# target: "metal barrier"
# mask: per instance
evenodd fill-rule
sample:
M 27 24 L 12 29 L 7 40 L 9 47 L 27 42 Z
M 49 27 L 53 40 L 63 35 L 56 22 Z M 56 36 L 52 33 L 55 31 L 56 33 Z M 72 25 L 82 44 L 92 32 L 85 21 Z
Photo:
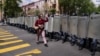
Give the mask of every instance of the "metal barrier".
M 19 18 L 15 18 L 14 21 L 15 27 L 17 23 L 17 19 Z
M 9 26 L 10 22 L 10 18 L 7 19 L 7 23 Z
M 27 17 L 27 23 L 28 31 L 30 32 L 34 32 L 33 26 L 34 18 L 33 17 L 29 17 L 28 19 Z
M 45 25 L 45 30 L 48 31 L 49 24 L 48 26 L 48 24 L 50 23 L 46 22 Z M 48 22 L 50 19 L 51 18 L 48 18 Z
M 30 22 L 29 27 L 33 28 L 34 18 L 35 17 L 30 17 Z
M 20 23 L 18 24 L 23 25 L 24 23 L 24 17 L 19 17 L 19 21 Z
M 25 27 L 25 21 L 24 17 L 21 17 L 21 27 L 20 28 L 24 29 Z
M 100 39 L 100 14 L 98 15 L 92 15 L 90 20 L 88 33 L 88 37 L 95 38 L 96 39 Z
M 60 23 L 61 25 L 60 20 L 60 16 L 56 16 L 54 17 L 50 17 L 48 23 L 48 27 L 47 32 L 48 30 L 50 39 L 54 39 L 59 40 L 60 38 Z
M 55 32 L 60 32 L 60 22 L 61 24 L 60 20 L 60 16 L 55 16 L 53 20 L 53 25 L 52 29 L 53 27 L 52 31 Z
M 13 26 L 15 22 L 14 21 L 15 18 L 10 18 L 11 27 L 12 26 Z
M 49 32 L 53 32 L 53 22 L 54 18 L 52 16 L 49 20 L 48 18 L 48 27 L 47 31 Z
M 77 36 L 78 34 L 78 21 L 79 17 L 77 16 L 71 16 L 69 20 L 69 26 L 70 30 L 69 28 L 70 34 L 75 35 Z
M 62 43 L 66 43 L 64 42 L 69 41 L 69 36 L 70 38 L 69 31 L 69 16 L 60 16 L 61 24 L 61 33 L 62 39 Z
M 49 18 L 48 24 L 48 28 L 47 31 L 50 32 L 60 32 L 60 17 L 58 16 L 54 17 L 53 19 L 53 17 Z
M 18 16 L 17 21 L 18 26 L 16 26 L 20 28 L 21 26 L 21 22 L 22 20 L 21 19 L 23 18 L 19 17 Z
M 39 17 L 32 17 L 34 18 L 33 21 L 33 25 L 35 25 L 35 23 L 38 18 Z
M 87 33 L 88 29 L 87 29 L 89 21 L 89 17 L 85 16 L 81 17 L 79 17 L 78 24 L 78 36 L 82 38 L 86 38 L 87 37 Z
M 61 16 L 61 27 L 63 32 L 67 32 L 68 33 L 69 32 L 68 29 L 69 31 L 68 26 L 68 22 L 69 24 L 68 20 L 68 16 Z

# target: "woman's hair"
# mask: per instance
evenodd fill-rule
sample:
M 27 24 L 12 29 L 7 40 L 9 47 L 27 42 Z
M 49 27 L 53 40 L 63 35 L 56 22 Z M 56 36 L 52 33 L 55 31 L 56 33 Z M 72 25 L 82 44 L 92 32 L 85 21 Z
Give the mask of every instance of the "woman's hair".
M 41 18 L 41 15 L 38 15 L 38 18 Z

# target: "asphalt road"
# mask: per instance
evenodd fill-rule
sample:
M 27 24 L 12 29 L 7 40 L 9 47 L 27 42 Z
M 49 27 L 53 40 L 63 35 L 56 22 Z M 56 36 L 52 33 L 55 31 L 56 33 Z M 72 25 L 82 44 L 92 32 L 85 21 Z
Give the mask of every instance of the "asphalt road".
M 33 52 L 35 48 L 36 49 L 37 49 L 41 51 L 42 53 L 37 56 L 90 56 L 91 56 L 91 52 L 89 50 L 85 49 L 81 50 L 82 51 L 78 50 L 78 46 L 74 45 L 76 46 L 71 46 L 69 42 L 67 42 L 63 44 L 62 45 L 62 41 L 56 41 L 52 40 L 54 41 L 49 41 L 48 43 L 48 47 L 45 47 L 43 43 L 39 44 L 38 46 L 35 42 L 36 35 L 34 34 L 32 34 L 26 31 L 15 27 L 9 26 L 0 26 L 0 28 L 5 30 L 6 31 L 10 32 L 12 34 L 17 37 L 17 40 L 24 40 L 22 42 L 10 44 L 11 45 L 6 45 L 0 48 L 0 49 L 4 49 L 2 50 L 5 51 L 4 53 L 1 51 L 0 52 L 2 52 L 0 55 L 1 56 L 15 56 L 20 54 L 23 56 L 36 56 Z M 100 56 L 100 52 L 96 52 L 96 55 L 94 56 Z M 16 41 L 16 40 L 15 38 L 15 40 L 10 40 L 5 42 Z M 25 45 L 23 48 L 22 45 L 26 43 L 29 45 Z M 24 53 L 26 54 L 24 55 L 21 54 Z M 12 51 L 7 51 L 7 50 L 11 50 Z M 40 40 L 42 41 L 42 37 Z M 16 48 L 16 47 L 20 47 L 18 48 Z M 25 53 L 27 52 L 28 52 L 30 53 Z M 6 37 L 8 37 L 7 35 Z M 0 43 L 2 43 L 1 41 Z M 15 48 L 14 48 L 12 47 L 15 47 Z M 14 50 L 12 49 L 16 49 Z

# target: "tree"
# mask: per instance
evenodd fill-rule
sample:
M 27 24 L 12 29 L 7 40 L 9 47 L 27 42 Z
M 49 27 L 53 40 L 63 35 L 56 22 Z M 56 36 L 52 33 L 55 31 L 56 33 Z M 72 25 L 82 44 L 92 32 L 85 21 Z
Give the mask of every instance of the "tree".
M 79 14 L 86 13 L 86 14 L 90 14 L 94 12 L 95 10 L 95 5 L 89 0 L 83 0 L 82 5 L 79 7 L 81 7 L 79 11 Z
M 35 13 L 35 16 L 38 16 L 40 13 L 39 9 L 36 9 L 34 13 Z
M 56 11 L 53 7 L 50 11 L 49 9 L 50 14 L 54 15 L 56 12 Z
M 72 0 L 59 0 L 60 8 L 61 11 L 63 11 L 61 12 L 65 14 L 68 13 L 69 9 L 69 5 L 72 5 L 68 3 L 72 3 L 70 1 Z
M 4 16 L 7 17 L 14 17 L 18 16 L 19 13 L 23 11 L 22 10 L 20 6 L 19 8 L 19 3 L 23 2 L 20 0 L 6 0 L 4 3 L 4 9 L 3 7 L 4 11 Z
M 80 16 L 82 13 L 86 13 L 90 14 L 95 11 L 95 7 L 93 3 L 92 4 L 91 0 L 59 0 L 60 8 L 61 11 L 63 8 L 63 13 L 67 14 L 65 13 L 69 14 L 78 13 Z
M 0 12 L 2 9 L 2 1 L 0 1 Z
M 31 15 L 31 17 L 34 13 L 34 9 L 30 9 L 29 11 L 28 9 L 28 15 Z
M 100 14 L 100 4 L 97 9 Z
M 95 12 L 96 14 L 100 14 L 100 4 L 99 6 L 94 9 L 96 9 Z

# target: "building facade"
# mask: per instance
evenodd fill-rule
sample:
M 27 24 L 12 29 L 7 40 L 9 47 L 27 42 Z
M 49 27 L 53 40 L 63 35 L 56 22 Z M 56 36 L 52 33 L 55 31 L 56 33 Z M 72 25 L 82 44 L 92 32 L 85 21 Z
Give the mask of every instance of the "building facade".
M 44 13 L 44 7 L 43 9 L 44 1 L 45 0 L 38 0 L 40 1 L 33 2 L 26 5 L 22 6 L 23 11 L 27 16 L 32 15 L 30 16 L 34 15 L 35 11 L 38 10 L 42 13 L 43 11 Z
M 5 1 L 6 0 L 0 0 L 0 22 L 2 18 L 3 20 L 3 15 L 4 13 L 3 9 L 3 5 Z
M 48 12 L 49 12 L 49 10 L 53 8 L 56 9 L 57 12 L 59 12 L 59 5 L 58 0 L 38 0 L 40 1 L 33 2 L 26 5 L 22 6 L 23 10 L 27 16 L 28 15 L 29 15 L 28 11 L 29 13 L 29 10 L 36 11 L 37 9 L 41 12 L 40 13 L 44 14 Z M 32 12 L 29 14 L 34 15 L 34 12 Z
M 32 14 L 28 12 L 32 12 L 33 9 L 34 11 L 34 3 L 31 3 L 23 6 L 22 5 L 23 12 L 25 15 L 29 15 Z

